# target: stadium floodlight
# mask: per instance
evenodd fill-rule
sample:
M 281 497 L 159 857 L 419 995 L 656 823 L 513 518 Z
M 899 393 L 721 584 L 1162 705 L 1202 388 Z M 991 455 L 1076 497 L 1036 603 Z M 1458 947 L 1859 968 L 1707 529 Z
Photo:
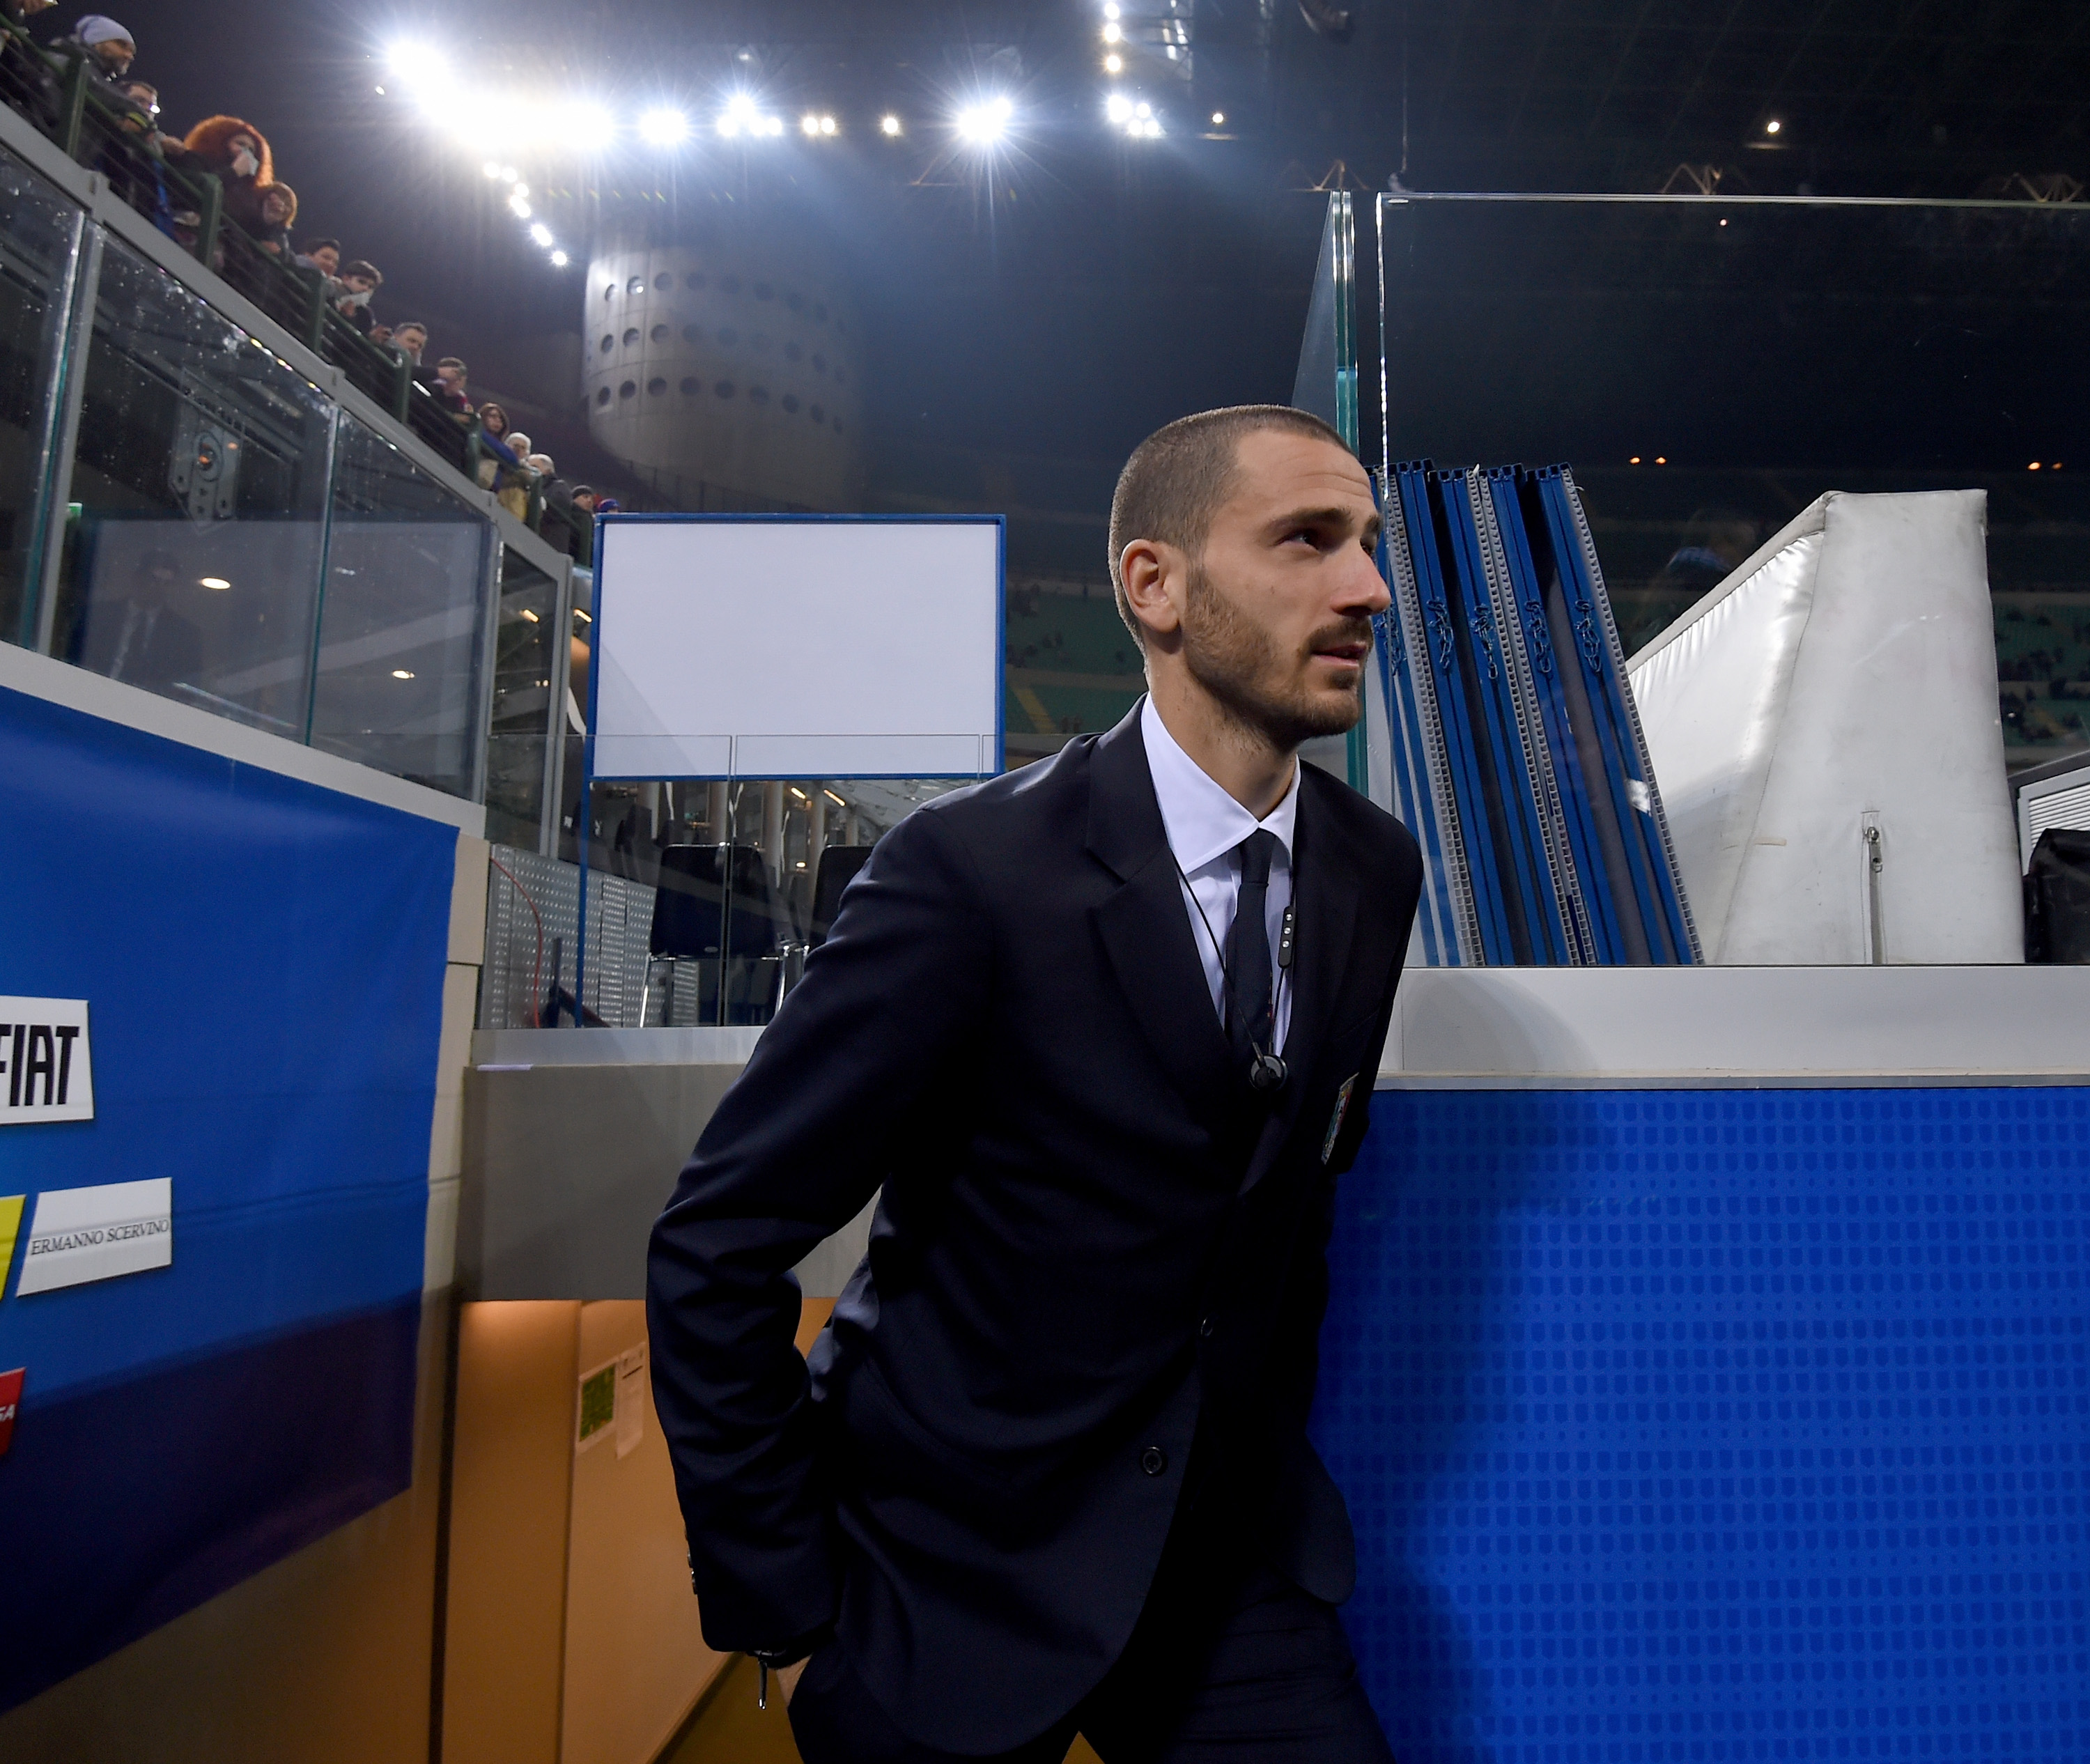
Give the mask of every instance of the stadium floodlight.
M 389 75 L 409 93 L 417 97 L 426 97 L 433 88 L 447 83 L 449 71 L 441 53 L 423 41 L 403 39 L 389 45 L 385 51 L 385 62 Z
M 1107 118 L 1113 123 L 1124 124 L 1130 120 L 1133 114 L 1132 101 L 1120 93 L 1113 93 L 1107 98 L 1105 107 Z
M 511 166 L 503 166 L 500 170 L 500 177 L 503 182 L 512 184 L 517 181 L 518 174 L 515 168 Z
M 1004 95 L 961 110 L 956 121 L 961 137 L 978 145 L 991 146 L 1003 136 L 1013 114 L 1013 102 Z
M 1104 24 L 1102 31 L 1103 40 L 1107 43 L 1114 45 L 1122 41 L 1124 35 L 1121 25 L 1114 19 Z
M 744 133 L 756 135 L 763 133 L 763 118 L 753 97 L 746 93 L 736 93 L 729 101 L 716 122 L 717 133 L 727 139 L 735 138 Z
M 656 107 L 644 111 L 639 118 L 638 127 L 641 140 L 656 147 L 672 147 L 688 140 L 691 131 L 689 119 L 682 111 L 669 107 Z
M 510 197 L 509 205 L 513 212 L 519 217 L 526 220 L 531 217 L 532 212 L 530 203 L 519 193 Z
M 501 168 L 497 162 L 489 161 L 485 163 L 483 168 L 484 174 L 489 180 L 497 180 L 501 177 Z
M 902 133 L 901 120 L 895 114 L 888 113 L 880 118 L 880 131 L 888 137 L 897 137 Z
M 540 222 L 531 225 L 530 235 L 533 241 L 541 247 L 549 247 L 553 244 L 553 236 L 548 227 Z
M 1163 132 L 1161 123 L 1158 118 L 1149 118 L 1144 122 L 1143 132 L 1147 139 L 1159 139 Z
M 1117 20 L 1121 15 L 1120 8 L 1116 0 L 1107 0 L 1103 8 L 1103 16 L 1109 20 Z
M 527 200 L 530 193 L 530 187 L 527 184 L 518 182 L 514 186 L 510 197 Z
M 562 106 L 558 112 L 555 127 L 556 135 L 570 147 L 583 151 L 598 149 L 608 145 L 617 132 L 615 119 L 606 108 L 598 104 L 583 102 Z
M 1151 104 L 1142 101 L 1136 105 L 1133 114 L 1142 120 L 1150 117 L 1153 114 Z
M 819 131 L 822 136 L 832 137 L 837 133 L 837 121 L 832 114 L 823 114 L 819 120 Z
M 570 260 L 568 254 L 563 249 L 554 249 L 550 254 L 549 261 L 554 267 L 561 268 L 566 267 Z
M 800 127 L 802 133 L 810 137 L 816 137 L 819 133 L 819 118 L 814 114 L 807 113 L 802 116 Z
M 1114 53 L 1105 57 L 1103 66 L 1107 73 L 1114 75 L 1119 75 L 1123 71 L 1124 63 L 1122 57 Z
M 1211 124 L 1215 127 L 1223 127 L 1226 120 L 1224 114 L 1215 110 L 1211 115 Z

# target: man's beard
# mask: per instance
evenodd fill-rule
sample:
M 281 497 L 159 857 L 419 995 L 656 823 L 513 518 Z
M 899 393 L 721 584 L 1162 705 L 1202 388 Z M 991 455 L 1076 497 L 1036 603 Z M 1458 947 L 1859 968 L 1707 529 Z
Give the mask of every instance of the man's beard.
M 1193 563 L 1189 574 L 1182 653 L 1188 672 L 1235 719 L 1287 751 L 1309 739 L 1344 733 L 1354 726 L 1361 712 L 1361 667 L 1357 687 L 1342 694 L 1311 694 L 1297 668 L 1288 671 L 1274 638 L 1243 614 L 1208 579 L 1200 563 Z M 1297 661 L 1329 645 L 1372 641 L 1369 620 L 1340 621 L 1313 633 Z

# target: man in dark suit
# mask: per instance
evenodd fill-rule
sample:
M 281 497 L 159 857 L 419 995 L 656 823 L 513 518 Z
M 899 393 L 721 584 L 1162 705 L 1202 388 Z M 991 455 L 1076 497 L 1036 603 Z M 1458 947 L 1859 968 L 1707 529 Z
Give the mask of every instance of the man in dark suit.
M 1186 418 L 1150 437 L 1127 463 L 1111 511 L 1111 561 L 1121 614 L 1143 648 L 1151 695 L 1116 729 L 1036 766 L 931 802 L 885 837 L 690 1160 L 652 1241 L 649 1313 L 656 1407 L 670 1442 L 707 1638 L 782 1673 L 806 1764 L 924 1764 L 957 1756 L 1056 1764 L 1078 1730 L 1110 1764 L 1217 1758 L 1359 1764 L 1389 1757 L 1334 1611 L 1355 1578 L 1344 1503 L 1307 1441 L 1334 1185 L 1356 1154 L 1416 903 L 1421 861 L 1407 832 L 1357 794 L 1297 760 L 1300 742 L 1355 724 L 1373 615 L 1389 598 L 1373 561 L 1379 520 L 1366 475 L 1333 429 L 1295 410 L 1254 406 Z M 806 1366 L 792 1345 L 801 1298 L 788 1270 L 883 1187 L 868 1250 Z
M 198 626 L 178 609 L 183 575 L 174 553 L 157 548 L 140 555 L 126 586 L 113 593 L 92 592 L 86 605 L 75 658 L 78 665 L 163 695 L 177 695 L 177 687 L 196 684 L 202 666 L 203 643 Z

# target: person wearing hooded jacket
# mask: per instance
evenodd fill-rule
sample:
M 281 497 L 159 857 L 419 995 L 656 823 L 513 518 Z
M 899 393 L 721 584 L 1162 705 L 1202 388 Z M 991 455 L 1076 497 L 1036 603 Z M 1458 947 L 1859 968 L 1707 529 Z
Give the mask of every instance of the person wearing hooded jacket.
M 217 114 L 191 127 L 183 142 L 187 169 L 217 176 L 224 187 L 224 216 L 258 236 L 264 230 L 261 191 L 274 182 L 273 160 L 267 140 L 257 128 L 238 118 Z
M 84 15 L 70 33 L 56 40 L 51 46 L 58 54 L 84 59 L 92 87 L 111 109 L 122 112 L 132 107 L 118 86 L 127 73 L 137 53 L 135 41 L 126 28 L 102 14 Z

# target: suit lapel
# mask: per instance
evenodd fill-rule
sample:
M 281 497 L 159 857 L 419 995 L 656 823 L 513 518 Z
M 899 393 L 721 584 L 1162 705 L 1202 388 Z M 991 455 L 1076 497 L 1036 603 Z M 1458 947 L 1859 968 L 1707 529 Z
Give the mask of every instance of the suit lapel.
M 1246 1195 L 1267 1176 L 1291 1131 L 1309 1088 L 1319 1091 L 1318 1063 L 1328 1033 L 1337 1020 L 1349 966 L 1352 936 L 1363 879 L 1339 824 L 1318 794 L 1321 781 L 1309 769 L 1302 780 L 1293 842 L 1295 952 L 1292 975 L 1295 992 L 1284 1055 L 1290 1075 L 1253 1154 L 1239 1192 Z
M 1092 921 L 1129 1008 L 1177 1091 L 1202 1116 L 1221 1106 L 1228 1095 L 1228 1049 L 1199 959 L 1149 771 L 1137 707 L 1095 745 L 1091 760 L 1088 848 L 1120 881 L 1117 889 L 1092 910 Z

